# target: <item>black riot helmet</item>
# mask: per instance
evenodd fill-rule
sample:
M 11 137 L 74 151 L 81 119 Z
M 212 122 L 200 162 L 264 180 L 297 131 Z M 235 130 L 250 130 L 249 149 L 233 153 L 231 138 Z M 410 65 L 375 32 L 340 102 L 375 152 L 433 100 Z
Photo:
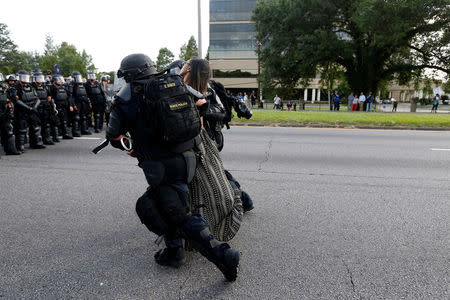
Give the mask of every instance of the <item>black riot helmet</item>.
M 11 82 L 15 82 L 16 80 L 16 76 L 13 74 L 11 74 L 6 77 L 6 81 L 8 81 L 8 83 Z
M 56 83 L 59 87 L 59 85 L 63 85 L 65 81 L 64 82 L 64 77 L 62 75 L 58 75 L 58 74 L 52 77 L 52 82 Z
M 122 59 L 121 63 L 120 68 L 117 73 L 118 78 L 124 78 L 127 83 L 129 83 L 135 80 L 143 79 L 149 76 L 157 73 L 156 69 L 155 64 L 147 55 L 143 54 L 131 54 Z
M 182 69 L 186 62 L 183 60 L 176 60 L 170 64 L 168 68 L 170 73 L 171 74 L 175 74 L 179 75 Z
M 33 73 L 32 81 L 36 83 L 43 83 L 45 82 L 45 78 L 41 71 L 38 69 L 36 69 L 40 71 L 38 71 Z
M 76 71 L 75 70 L 72 74 L 73 81 L 76 83 L 82 83 L 82 76 L 80 72 Z
M 20 82 L 25 83 L 30 83 L 30 76 L 26 71 L 22 70 L 21 69 L 18 73 L 18 78 Z
M 97 79 L 95 73 L 91 71 L 87 73 L 87 79 L 90 80 L 95 80 Z

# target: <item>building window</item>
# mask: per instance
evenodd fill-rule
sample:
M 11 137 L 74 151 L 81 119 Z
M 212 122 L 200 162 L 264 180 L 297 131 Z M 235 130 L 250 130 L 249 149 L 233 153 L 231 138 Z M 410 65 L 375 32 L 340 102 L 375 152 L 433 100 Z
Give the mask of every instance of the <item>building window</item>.
M 241 69 L 235 70 L 221 70 L 215 69 L 211 72 L 213 72 L 213 77 L 216 78 L 256 78 L 257 76 L 257 70 L 239 70 Z

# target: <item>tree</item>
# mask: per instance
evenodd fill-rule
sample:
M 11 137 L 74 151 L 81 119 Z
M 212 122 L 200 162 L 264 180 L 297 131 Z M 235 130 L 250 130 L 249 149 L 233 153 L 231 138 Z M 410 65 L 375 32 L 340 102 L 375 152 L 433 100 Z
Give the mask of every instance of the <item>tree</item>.
M 318 69 L 331 63 L 341 66 L 345 71 L 345 78 L 353 91 L 375 92 L 382 81 L 398 79 L 403 82 L 410 80 L 412 75 L 419 73 L 426 68 L 436 69 L 448 73 L 450 72 L 450 5 L 449 0 L 320 0 L 263 0 L 258 2 L 255 8 L 253 18 L 256 30 L 256 39 L 263 44 L 260 57 L 266 84 L 288 86 L 296 86 L 301 79 L 313 79 Z
M 57 58 L 58 47 L 54 45 L 54 44 L 53 40 L 51 36 L 47 35 L 44 50 L 44 55 L 42 56 L 41 67 L 44 70 L 53 70 L 54 65 L 58 63 L 58 56 Z
M 17 46 L 10 37 L 10 33 L 7 28 L 7 25 L 3 23 L 0 23 L 0 72 L 5 73 L 12 73 L 13 71 L 11 67 L 11 63 L 13 62 L 13 57 L 17 52 Z
M 165 47 L 166 48 L 161 48 L 157 57 L 156 66 L 157 64 L 157 71 L 160 72 L 166 69 L 174 59 L 175 56 L 174 55 L 169 49 Z
M 180 53 L 179 58 L 184 60 L 187 61 L 192 57 L 194 56 L 198 56 L 198 50 L 197 43 L 194 37 L 195 36 L 191 36 L 187 44 L 183 44 L 181 48 L 180 49 Z

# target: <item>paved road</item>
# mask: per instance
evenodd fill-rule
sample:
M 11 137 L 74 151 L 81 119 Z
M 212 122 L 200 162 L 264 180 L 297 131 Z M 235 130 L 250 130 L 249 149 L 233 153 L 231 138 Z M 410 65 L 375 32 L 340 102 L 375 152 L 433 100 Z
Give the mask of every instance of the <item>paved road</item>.
M 231 244 L 242 252 L 240 275 L 234 284 L 225 283 L 219 271 L 197 253 L 188 253 L 188 263 L 178 270 L 157 266 L 152 259 L 158 246 L 153 243 L 156 236 L 148 232 L 139 222 L 134 210 L 135 201 L 145 190 L 145 181 L 134 161 L 119 151 L 107 148 L 96 157 L 88 151 L 100 140 L 65 141 L 46 150 L 31 150 L 21 157 L 1 157 L 0 163 L 0 298 L 45 299 L 79 298 L 92 299 L 324 299 L 408 298 L 449 299 L 450 292 L 450 150 L 450 132 L 381 131 L 280 128 L 235 128 L 225 132 L 224 164 L 255 199 L 255 210 L 245 215 L 243 225 Z

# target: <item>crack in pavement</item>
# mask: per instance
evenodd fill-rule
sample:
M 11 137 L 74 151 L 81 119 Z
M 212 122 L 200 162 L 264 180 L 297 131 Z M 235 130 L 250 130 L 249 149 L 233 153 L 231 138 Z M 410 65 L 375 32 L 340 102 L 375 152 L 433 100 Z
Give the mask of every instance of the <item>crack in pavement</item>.
M 178 298 L 179 300 L 183 299 L 183 289 L 185 286 L 187 282 L 190 277 L 191 273 L 191 268 L 188 269 L 188 273 L 186 277 L 186 278 L 180 286 L 179 289 L 179 293 Z
M 342 258 L 342 262 L 346 269 L 349 277 L 353 292 L 359 296 L 359 299 L 363 299 L 361 295 L 356 291 L 355 284 L 353 279 L 353 275 L 349 267 L 343 259 Z
M 265 151 L 265 156 L 263 160 L 258 164 L 258 172 L 263 172 L 262 169 L 262 165 L 268 161 L 270 157 L 270 152 L 272 147 L 273 141 L 273 137 L 271 137 L 268 144 L 268 148 L 266 152 Z

